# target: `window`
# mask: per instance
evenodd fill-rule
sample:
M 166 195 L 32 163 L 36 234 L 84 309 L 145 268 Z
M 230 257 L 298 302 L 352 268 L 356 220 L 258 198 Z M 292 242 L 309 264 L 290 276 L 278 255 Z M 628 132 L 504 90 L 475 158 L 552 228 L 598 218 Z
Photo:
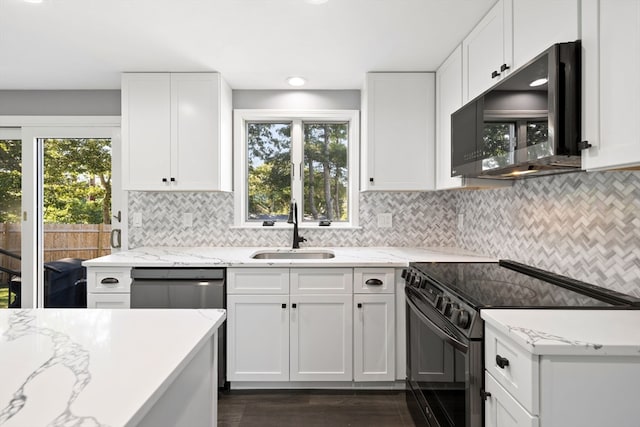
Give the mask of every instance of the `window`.
M 294 200 L 298 206 L 300 226 L 316 227 L 320 221 L 329 220 L 332 227 L 357 226 L 358 142 L 358 112 L 350 110 L 305 111 L 236 110 L 234 114 L 235 163 L 235 207 L 236 225 L 262 227 L 265 221 L 273 221 L 276 227 L 286 225 L 291 204 Z

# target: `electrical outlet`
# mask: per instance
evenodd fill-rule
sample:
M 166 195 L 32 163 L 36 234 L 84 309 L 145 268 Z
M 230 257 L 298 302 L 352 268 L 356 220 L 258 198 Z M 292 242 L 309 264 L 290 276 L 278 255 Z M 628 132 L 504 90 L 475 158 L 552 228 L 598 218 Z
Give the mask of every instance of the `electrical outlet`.
M 457 216 L 457 227 L 458 231 L 462 231 L 464 226 L 464 215 L 463 213 L 459 213 Z
M 133 214 L 133 226 L 136 227 L 141 227 L 142 225 L 142 216 L 140 212 L 137 212 Z
M 381 213 L 377 215 L 377 218 L 378 228 L 388 228 L 392 227 L 392 214 L 390 213 Z
M 192 227 L 193 223 L 193 214 L 191 213 L 183 213 L 182 220 L 184 228 L 185 227 Z

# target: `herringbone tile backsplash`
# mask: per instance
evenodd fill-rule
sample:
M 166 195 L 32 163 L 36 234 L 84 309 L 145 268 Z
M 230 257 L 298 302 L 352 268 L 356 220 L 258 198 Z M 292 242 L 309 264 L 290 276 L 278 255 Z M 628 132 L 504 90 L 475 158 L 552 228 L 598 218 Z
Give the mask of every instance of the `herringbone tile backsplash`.
M 251 229 L 233 228 L 233 195 L 229 193 L 131 192 L 129 196 L 129 213 L 141 212 L 144 227 L 134 227 L 129 223 L 129 248 L 144 246 L 286 246 L 291 244 L 291 229 Z M 305 246 L 456 246 L 455 219 L 455 194 L 410 192 L 406 193 L 360 193 L 360 229 L 343 230 L 335 229 L 304 229 L 301 233 L 307 240 Z M 393 226 L 389 228 L 377 228 L 377 213 L 393 213 Z M 193 216 L 193 226 L 189 228 L 182 227 L 182 216 L 183 212 L 191 212 Z
M 513 188 L 479 191 L 458 191 L 457 212 L 464 214 L 464 225 L 458 241 L 461 247 L 500 258 L 511 259 L 591 283 L 640 297 L 640 172 L 584 172 L 517 181 Z
M 490 256 L 511 259 L 640 297 L 640 172 L 597 172 L 593 173 L 577 173 L 517 181 L 513 187 L 493 190 L 392 193 L 360 193 L 360 230 L 303 230 L 307 246 L 457 246 Z M 233 228 L 233 195 L 226 193 L 176 193 L 130 192 L 129 197 L 129 218 L 135 212 L 141 212 L 144 227 L 129 227 L 129 244 L 131 248 L 143 246 L 289 246 L 292 230 L 256 230 Z M 393 212 L 393 228 L 377 228 L 377 213 Z M 181 216 L 185 212 L 193 212 L 193 227 L 182 227 Z M 464 215 L 463 230 L 457 231 L 457 213 Z

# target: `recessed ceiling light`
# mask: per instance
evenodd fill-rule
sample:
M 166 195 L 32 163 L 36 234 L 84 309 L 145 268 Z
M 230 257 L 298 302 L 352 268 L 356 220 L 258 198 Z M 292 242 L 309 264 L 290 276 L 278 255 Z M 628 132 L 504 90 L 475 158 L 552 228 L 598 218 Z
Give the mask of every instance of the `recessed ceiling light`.
M 322 4 L 328 2 L 328 0 L 305 0 L 306 3 L 316 5 Z
M 297 77 L 293 76 L 295 77 L 290 77 L 287 79 L 287 83 L 292 86 L 297 87 L 303 86 L 306 82 L 307 81 L 303 78 L 301 77 Z
M 549 79 L 545 78 L 541 78 L 531 82 L 530 85 L 531 87 L 535 87 L 543 85 L 547 83 Z

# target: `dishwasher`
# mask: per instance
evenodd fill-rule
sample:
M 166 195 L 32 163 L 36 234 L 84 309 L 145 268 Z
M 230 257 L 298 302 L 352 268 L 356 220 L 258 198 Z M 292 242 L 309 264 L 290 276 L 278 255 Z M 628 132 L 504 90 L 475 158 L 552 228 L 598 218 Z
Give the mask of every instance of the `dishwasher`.
M 131 285 L 130 308 L 199 309 L 226 308 L 225 268 L 156 268 L 136 267 L 131 270 L 132 281 Z M 218 329 L 218 388 L 226 388 L 226 322 Z

